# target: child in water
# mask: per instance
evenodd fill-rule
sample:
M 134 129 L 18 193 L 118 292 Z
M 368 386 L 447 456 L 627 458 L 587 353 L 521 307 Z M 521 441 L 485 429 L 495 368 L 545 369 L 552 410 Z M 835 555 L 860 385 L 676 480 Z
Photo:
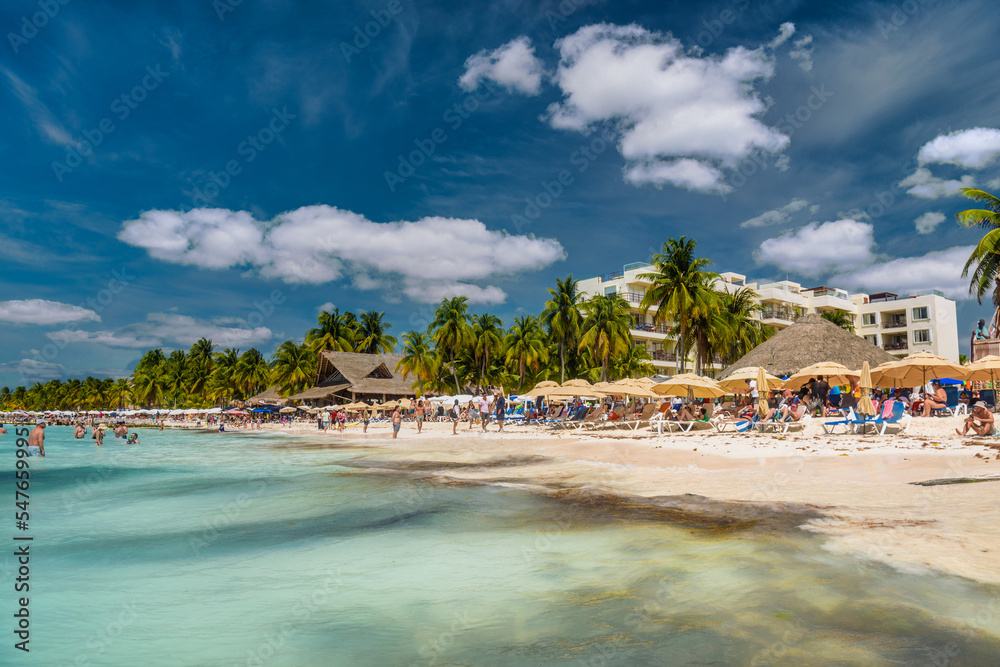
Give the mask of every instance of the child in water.
M 128 437 L 126 444 L 131 445 L 135 445 L 139 444 L 138 437 L 137 433 L 133 432 Z

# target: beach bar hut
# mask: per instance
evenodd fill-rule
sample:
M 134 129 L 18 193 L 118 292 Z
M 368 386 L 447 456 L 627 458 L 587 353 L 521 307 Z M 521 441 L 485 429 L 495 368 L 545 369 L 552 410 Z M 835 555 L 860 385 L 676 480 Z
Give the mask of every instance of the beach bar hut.
M 320 351 L 318 355 L 317 377 L 313 388 L 288 397 L 288 401 L 302 401 L 314 406 L 332 403 L 353 403 L 358 401 L 379 402 L 414 397 L 413 378 L 403 379 L 402 372 L 395 369 L 401 357 L 388 354 L 372 354 L 326 351 Z
M 866 360 L 871 367 L 897 360 L 893 356 L 862 338 L 832 323 L 816 314 L 807 314 L 798 319 L 794 324 L 780 331 L 727 368 L 720 374 L 720 379 L 724 380 L 739 369 L 750 366 L 762 367 L 769 373 L 778 377 L 790 376 L 810 366 L 823 362 L 832 362 L 850 369 L 860 369 Z

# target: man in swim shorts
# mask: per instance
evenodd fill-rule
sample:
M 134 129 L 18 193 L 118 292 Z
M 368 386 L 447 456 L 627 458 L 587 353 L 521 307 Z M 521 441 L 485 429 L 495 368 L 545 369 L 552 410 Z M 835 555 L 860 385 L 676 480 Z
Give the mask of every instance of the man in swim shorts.
M 970 429 L 976 434 L 980 436 L 986 436 L 994 434 L 994 416 L 986 406 L 985 402 L 981 401 L 974 404 L 971 415 L 964 420 L 964 428 L 955 430 L 958 435 L 966 435 Z
M 29 456 L 33 456 L 37 455 L 45 457 L 44 446 L 44 441 L 46 422 L 43 420 L 38 420 L 35 427 L 29 435 L 27 451 Z
M 398 433 L 400 429 L 402 420 L 402 415 L 398 404 L 393 412 L 391 419 L 393 431 L 393 440 L 397 439 Z
M 423 399 L 421 399 L 417 402 L 415 416 L 417 427 L 418 435 L 422 430 L 422 426 L 424 422 L 426 413 Z

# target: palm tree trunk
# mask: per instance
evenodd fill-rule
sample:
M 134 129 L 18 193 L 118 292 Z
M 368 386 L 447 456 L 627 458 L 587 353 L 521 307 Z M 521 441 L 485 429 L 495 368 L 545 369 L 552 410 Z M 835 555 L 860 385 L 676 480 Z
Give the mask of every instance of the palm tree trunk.
M 461 393 L 457 376 L 457 372 L 456 368 L 455 361 L 454 351 L 452 351 L 451 362 L 451 369 L 455 383 L 456 389 L 456 395 Z
M 561 377 L 561 383 L 565 383 L 565 339 L 561 337 L 560 342 L 560 355 Z

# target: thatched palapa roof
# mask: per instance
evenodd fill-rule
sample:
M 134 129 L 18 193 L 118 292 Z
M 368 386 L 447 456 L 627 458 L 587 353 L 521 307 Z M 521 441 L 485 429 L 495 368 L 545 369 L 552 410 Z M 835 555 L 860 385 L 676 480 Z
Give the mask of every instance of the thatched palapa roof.
M 319 353 L 316 383 L 314 387 L 288 398 L 295 400 L 312 400 L 327 399 L 337 396 L 353 401 L 357 398 L 391 398 L 415 395 L 412 386 L 413 378 L 405 380 L 396 368 L 401 356 L 386 354 L 369 354 L 346 352 L 323 351 Z
M 816 314 L 807 314 L 798 319 L 795 323 L 779 332 L 724 370 L 720 376 L 721 380 L 741 368 L 752 366 L 764 367 L 767 372 L 779 377 L 789 375 L 818 362 L 829 361 L 841 364 L 853 370 L 860 368 L 866 359 L 873 368 L 883 363 L 897 360 L 893 356 L 862 338 L 836 325 Z
M 245 403 L 258 405 L 261 404 L 281 404 L 285 400 L 279 394 L 276 387 L 272 387 L 259 394 L 247 399 Z

